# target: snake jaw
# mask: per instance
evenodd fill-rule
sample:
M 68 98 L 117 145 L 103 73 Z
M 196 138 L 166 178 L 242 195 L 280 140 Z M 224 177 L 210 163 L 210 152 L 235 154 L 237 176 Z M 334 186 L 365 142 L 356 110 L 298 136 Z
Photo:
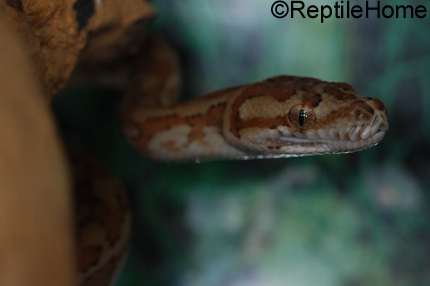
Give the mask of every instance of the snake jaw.
M 329 154 L 332 153 L 349 153 L 365 149 L 373 146 L 379 143 L 383 138 L 388 130 L 389 126 L 383 115 L 376 113 L 372 118 L 369 123 L 366 122 L 360 125 L 352 124 L 346 125 L 347 127 L 339 129 L 333 128 L 328 129 L 310 130 L 306 132 L 299 133 L 299 136 L 284 126 L 278 127 L 278 131 L 282 135 L 277 138 L 266 138 L 265 143 L 268 146 L 276 146 L 269 148 L 273 152 L 283 152 L 287 154 L 304 155 Z

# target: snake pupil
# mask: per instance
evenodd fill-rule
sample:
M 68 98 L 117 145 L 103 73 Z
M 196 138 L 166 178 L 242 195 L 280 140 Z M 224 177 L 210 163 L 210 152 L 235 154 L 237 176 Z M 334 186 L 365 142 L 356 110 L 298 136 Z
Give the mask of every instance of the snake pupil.
M 302 126 L 303 127 L 306 116 L 305 110 L 301 109 L 303 110 L 300 110 L 299 117 L 299 122 L 300 126 Z

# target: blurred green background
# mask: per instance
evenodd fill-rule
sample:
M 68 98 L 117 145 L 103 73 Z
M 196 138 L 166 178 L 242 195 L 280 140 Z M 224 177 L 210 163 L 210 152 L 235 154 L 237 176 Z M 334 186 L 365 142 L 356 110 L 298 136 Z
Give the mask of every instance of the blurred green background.
M 126 185 L 131 199 L 134 218 L 132 247 L 123 273 L 115 285 L 210 286 L 269 285 L 319 286 L 398 285 L 430 285 L 430 171 L 430 14 L 422 19 L 387 19 L 374 17 L 357 19 L 337 19 L 333 17 L 321 24 L 319 19 L 276 19 L 269 13 L 273 1 L 249 0 L 159 0 L 152 2 L 160 14 L 152 28 L 165 36 L 177 50 L 181 59 L 184 76 L 183 98 L 194 97 L 213 90 L 263 79 L 278 74 L 309 76 L 331 81 L 344 81 L 352 84 L 361 95 L 379 98 L 385 103 L 389 112 L 390 131 L 378 146 L 358 153 L 272 160 L 215 162 L 196 164 L 157 164 L 140 157 L 124 140 L 118 122 L 118 113 L 121 97 L 117 91 L 104 89 L 90 89 L 67 91 L 57 98 L 54 107 L 65 141 L 86 150 L 110 168 Z M 404 1 L 383 1 L 381 5 L 424 5 L 430 12 L 430 0 Z M 334 5 L 334 1 L 310 0 L 305 5 Z M 363 0 L 350 3 L 365 5 Z

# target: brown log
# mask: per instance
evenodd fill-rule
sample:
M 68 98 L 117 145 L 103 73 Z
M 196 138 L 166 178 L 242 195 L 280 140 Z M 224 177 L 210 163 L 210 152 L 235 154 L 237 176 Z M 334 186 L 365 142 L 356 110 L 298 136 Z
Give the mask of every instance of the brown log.
M 36 76 L 24 48 L 11 31 L 0 20 L 0 130 L 1 134 L 0 147 L 0 285 L 62 285 L 66 286 L 73 285 L 75 273 L 70 191 L 69 186 L 69 174 L 53 122 Z

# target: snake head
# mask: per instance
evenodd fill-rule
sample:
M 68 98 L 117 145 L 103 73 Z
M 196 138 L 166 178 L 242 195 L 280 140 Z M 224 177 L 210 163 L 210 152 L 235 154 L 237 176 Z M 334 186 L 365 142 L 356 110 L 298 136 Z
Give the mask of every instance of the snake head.
M 234 144 L 246 149 L 253 154 L 250 158 L 264 158 L 285 157 L 337 153 L 348 153 L 358 151 L 375 145 L 381 141 L 388 129 L 388 115 L 384 104 L 379 99 L 359 96 L 350 85 L 343 83 L 330 83 L 311 78 L 304 78 L 285 76 L 277 76 L 250 86 L 242 91 L 231 103 L 230 116 L 224 118 L 225 122 L 224 132 L 227 139 Z

